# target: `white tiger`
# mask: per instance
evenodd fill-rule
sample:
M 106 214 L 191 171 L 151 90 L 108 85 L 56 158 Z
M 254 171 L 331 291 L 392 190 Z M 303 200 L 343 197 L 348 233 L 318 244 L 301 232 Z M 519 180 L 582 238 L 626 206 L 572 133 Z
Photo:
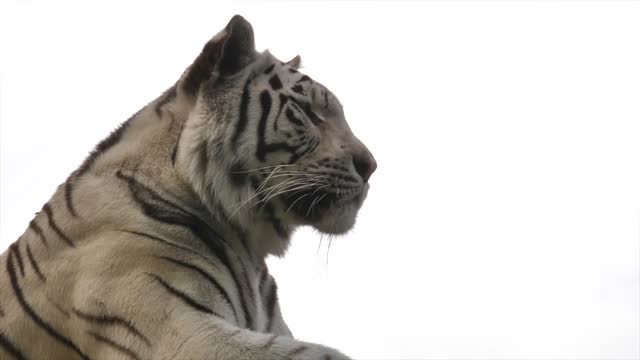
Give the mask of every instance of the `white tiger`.
M 299 56 L 284 64 L 268 53 L 255 51 L 252 26 L 240 16 L 234 16 L 226 27 L 204 46 L 203 50 L 174 86 L 130 118 L 101 143 L 59 189 L 31 222 L 25 233 L 0 257 L 0 264 L 7 270 L 0 272 L 0 359 L 214 359 L 319 360 L 348 358 L 334 349 L 294 339 L 280 314 L 276 285 L 265 264 L 267 254 L 283 255 L 295 228 L 308 224 L 325 233 L 342 234 L 352 227 L 369 188 L 368 181 L 377 164 L 369 151 L 350 131 L 337 98 L 323 86 L 297 71 Z

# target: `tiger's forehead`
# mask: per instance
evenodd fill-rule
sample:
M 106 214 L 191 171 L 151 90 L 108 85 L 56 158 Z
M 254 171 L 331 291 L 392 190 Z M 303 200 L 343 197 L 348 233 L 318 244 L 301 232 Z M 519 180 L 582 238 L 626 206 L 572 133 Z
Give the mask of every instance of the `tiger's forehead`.
M 261 89 L 266 89 L 282 93 L 286 93 L 298 98 L 307 98 L 311 102 L 319 103 L 341 107 L 340 103 L 334 94 L 322 84 L 316 81 L 309 76 L 299 71 L 293 67 L 269 55 L 270 61 L 266 64 L 254 75 L 255 87 Z
M 260 80 L 268 82 L 272 90 L 278 91 L 284 88 L 292 89 L 293 88 L 302 89 L 309 86 L 320 85 L 314 81 L 308 76 L 302 73 L 285 63 L 276 60 L 262 70 L 258 76 Z

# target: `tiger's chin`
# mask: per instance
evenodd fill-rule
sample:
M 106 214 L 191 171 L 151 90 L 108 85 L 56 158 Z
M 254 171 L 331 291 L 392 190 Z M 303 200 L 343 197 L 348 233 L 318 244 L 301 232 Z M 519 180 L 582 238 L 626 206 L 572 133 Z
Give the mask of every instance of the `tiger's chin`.
M 346 201 L 341 202 L 339 201 L 319 214 L 310 225 L 317 230 L 325 234 L 338 235 L 347 233 L 355 225 L 358 213 L 367 195 L 369 186 L 366 183 L 362 191 L 354 197 Z
M 338 214 L 334 213 L 325 215 L 318 221 L 310 225 L 322 233 L 334 235 L 339 235 L 344 234 L 351 230 L 355 224 L 357 216 L 358 208 L 353 209 L 347 209 L 340 211 L 343 214 Z M 348 206 L 353 208 L 353 205 Z

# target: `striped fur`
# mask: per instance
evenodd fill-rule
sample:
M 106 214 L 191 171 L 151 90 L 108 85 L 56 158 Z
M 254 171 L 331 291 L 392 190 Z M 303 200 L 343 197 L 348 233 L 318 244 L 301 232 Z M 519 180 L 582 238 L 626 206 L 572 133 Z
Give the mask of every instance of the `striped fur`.
M 267 254 L 284 255 L 295 227 L 312 226 L 325 233 L 340 234 L 350 230 L 368 189 L 367 181 L 377 164 L 367 149 L 350 131 L 337 98 L 325 87 L 297 71 L 299 57 L 285 64 L 266 52 L 255 52 L 252 26 L 238 15 L 204 47 L 202 52 L 172 87 L 129 119 L 100 144 L 42 208 L 19 239 L 0 257 L 0 359 L 219 359 L 223 360 L 256 359 L 348 359 L 335 349 L 294 339 L 282 318 L 278 302 L 276 283 L 264 263 Z

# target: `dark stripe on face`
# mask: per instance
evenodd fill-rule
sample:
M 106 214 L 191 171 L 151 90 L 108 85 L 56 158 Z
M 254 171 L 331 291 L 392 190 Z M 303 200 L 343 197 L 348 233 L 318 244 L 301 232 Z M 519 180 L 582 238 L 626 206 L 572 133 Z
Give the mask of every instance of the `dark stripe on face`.
M 307 96 L 303 89 L 301 85 L 297 84 L 290 89 L 293 91 L 301 95 Z
M 162 114 L 162 108 L 177 97 L 177 86 L 175 85 L 170 88 L 163 94 L 161 98 L 156 105 L 154 110 L 155 110 L 156 115 L 160 117 Z
M 228 270 L 239 293 L 241 304 L 245 313 L 247 321 L 247 325 L 253 327 L 253 319 L 248 309 L 243 288 L 238 276 L 234 270 L 232 263 L 225 247 L 230 247 L 221 236 L 207 224 L 194 215 L 178 206 L 163 198 L 145 185 L 139 182 L 134 177 L 126 176 L 120 170 L 116 174 L 117 177 L 127 182 L 134 200 L 140 205 L 144 214 L 152 219 L 169 224 L 181 226 L 190 230 L 194 236 L 208 248 L 211 253 L 217 257 Z
M 71 349 L 83 359 L 87 360 L 91 359 L 83 353 L 72 341 L 57 331 L 48 323 L 43 320 L 33 309 L 26 299 L 18 283 L 17 275 L 16 275 L 13 263 L 13 254 L 9 253 L 7 263 L 7 271 L 9 274 L 10 280 L 14 293 L 20 305 L 27 315 L 41 328 L 56 340 L 65 346 Z
M 47 249 L 48 247 L 48 246 L 46 238 L 43 233 L 41 228 L 40 227 L 35 221 L 35 219 L 33 219 L 29 224 L 29 228 L 33 230 L 38 236 Z
M 302 106 L 303 111 L 304 111 L 308 118 L 312 121 L 314 125 L 318 125 L 323 120 L 317 116 L 316 113 L 311 110 L 311 104 L 307 103 L 303 103 Z
M 234 133 L 231 140 L 231 144 L 234 149 L 237 145 L 237 142 L 241 133 L 245 130 L 248 122 L 248 110 L 250 99 L 250 95 L 249 86 L 251 80 L 249 79 L 245 84 L 243 90 L 239 112 L 239 116 Z
M 159 276 L 151 273 L 146 273 L 160 283 L 170 294 L 175 296 L 183 302 L 194 309 L 201 312 L 214 315 L 218 317 L 223 318 L 223 317 L 216 313 L 205 305 L 199 303 L 187 294 L 175 288 L 169 284 L 163 279 Z
M 293 103 L 312 121 L 314 125 L 318 125 L 322 120 L 311 110 L 311 105 L 310 103 L 302 102 L 298 100 L 293 97 L 289 96 L 288 99 Z
M 206 279 L 221 295 L 233 313 L 235 321 L 237 322 L 238 318 L 236 310 L 234 307 L 229 295 L 226 290 L 222 287 L 219 282 L 201 268 L 195 265 L 176 259 L 170 257 L 162 256 L 158 256 L 158 258 L 168 261 L 174 264 L 196 272 Z
M 106 326 L 115 326 L 122 327 L 141 340 L 148 346 L 152 345 L 151 344 L 148 338 L 141 333 L 129 320 L 113 315 L 102 314 L 96 315 L 81 311 L 73 307 L 73 313 L 81 319 L 91 323 Z
M 26 245 L 27 255 L 32 267 L 40 279 L 44 282 L 46 282 L 46 278 L 42 273 L 31 251 L 29 244 Z
M 77 217 L 78 215 L 73 204 L 72 196 L 73 188 L 73 181 L 75 180 L 72 174 L 67 180 L 65 184 L 65 193 L 64 191 L 65 201 L 66 205 L 69 212 L 73 217 Z
M 47 216 L 49 225 L 59 237 L 60 238 L 67 243 L 67 244 L 72 247 L 76 247 L 74 243 L 67 235 L 63 233 L 54 220 L 52 210 L 49 204 L 45 204 L 43 208 L 44 211 Z
M 18 244 L 19 243 L 14 243 L 10 246 L 9 251 L 11 252 L 16 256 L 18 263 L 21 275 L 22 276 L 24 277 L 25 273 L 24 272 L 24 265 L 23 261 Z
M 121 353 L 135 360 L 140 360 L 140 358 L 133 350 L 129 349 L 123 345 L 117 343 L 113 340 L 91 331 L 86 332 L 91 336 L 97 341 L 107 345 L 112 348 Z
M 271 65 L 267 68 L 264 70 L 264 74 L 268 74 L 274 69 L 275 65 L 276 64 L 273 64 Z
M 262 110 L 261 118 L 259 123 L 258 130 L 258 141 L 256 153 L 257 158 L 264 163 L 265 159 L 267 150 L 266 149 L 266 143 L 265 134 L 268 116 L 271 109 L 271 97 L 268 91 L 264 90 L 260 95 L 260 103 Z
M 288 120 L 295 125 L 296 125 L 300 127 L 304 127 L 304 124 L 302 120 L 296 117 L 292 109 L 290 108 L 288 108 L 285 112 L 286 115 Z
M 283 86 L 281 81 L 277 74 L 275 74 L 269 79 L 269 83 L 272 89 L 272 90 L 276 91 L 281 89 Z
M 304 75 L 296 82 L 298 83 L 308 81 L 312 82 L 311 78 L 306 75 Z
M 278 121 L 282 112 L 283 109 L 286 104 L 287 100 L 287 96 L 283 94 L 279 93 L 279 98 L 280 102 L 278 112 L 274 120 L 273 125 L 273 130 L 276 131 L 278 130 Z
M 0 348 L 4 349 L 5 351 L 14 357 L 19 360 L 26 360 L 25 356 L 19 348 L 0 330 Z

